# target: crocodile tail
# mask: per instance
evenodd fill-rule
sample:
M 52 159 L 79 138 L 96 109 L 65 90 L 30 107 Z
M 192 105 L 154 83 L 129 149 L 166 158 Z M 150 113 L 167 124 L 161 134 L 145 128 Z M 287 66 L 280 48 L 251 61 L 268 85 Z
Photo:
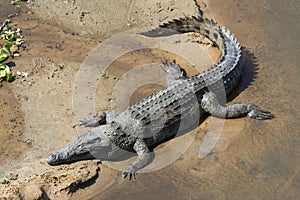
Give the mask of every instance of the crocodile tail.
M 190 17 L 184 17 L 170 21 L 159 26 L 162 28 L 173 29 L 174 29 L 181 33 L 198 31 L 199 30 L 198 26 L 201 26 L 210 28 L 215 29 L 219 29 L 220 27 L 218 24 L 218 23 L 211 19 L 205 18 L 200 17 L 202 16 L 197 17 L 193 16 L 188 16 Z
M 211 19 L 203 18 L 200 16 L 198 17 L 192 16 L 188 17 L 186 17 L 173 20 L 162 24 L 157 28 L 153 29 L 149 31 L 140 33 L 140 34 L 145 36 L 148 37 L 159 37 L 168 36 L 176 34 L 186 33 L 191 32 L 195 32 L 200 34 L 208 38 L 214 43 L 216 44 L 220 47 L 222 47 L 222 38 L 221 38 L 219 33 L 220 29 L 220 25 L 218 23 Z
M 194 3 L 197 8 L 199 15 L 200 16 L 202 17 L 203 15 L 203 11 L 202 11 L 200 6 L 198 2 L 196 1 L 198 0 L 194 0 Z
M 216 22 L 214 20 L 200 17 L 191 16 L 183 18 L 175 19 L 166 23 L 161 24 L 158 28 L 153 29 L 147 32 L 141 33 L 139 34 L 149 37 L 159 37 L 177 34 L 192 32 L 198 33 L 202 35 L 212 41 L 215 46 L 221 50 L 222 54 L 218 62 L 213 66 L 207 70 L 191 78 L 191 79 L 199 88 L 203 87 L 199 83 L 204 80 L 204 76 L 206 78 L 205 83 L 209 85 L 213 84 L 217 80 L 224 79 L 226 83 L 226 92 L 230 92 L 237 82 L 240 76 L 241 70 L 241 66 L 238 64 L 241 53 L 241 48 L 239 44 L 234 35 L 230 33 L 229 29 L 222 27 Z
M 223 52 L 223 56 L 227 53 L 233 53 L 231 52 L 225 52 L 225 36 L 230 41 L 226 40 L 227 44 L 229 42 L 232 47 L 237 50 L 232 56 L 235 57 L 236 62 L 239 60 L 241 51 L 240 50 L 240 46 L 237 40 L 234 35 L 230 33 L 230 30 L 223 26 L 222 27 L 216 22 L 212 19 L 205 18 L 201 17 L 189 16 L 191 17 L 186 17 L 173 20 L 162 24 L 157 28 L 155 28 L 149 31 L 140 33 L 142 35 L 149 37 L 160 37 L 191 32 L 199 33 L 210 40 Z M 222 58 L 219 60 L 222 61 Z

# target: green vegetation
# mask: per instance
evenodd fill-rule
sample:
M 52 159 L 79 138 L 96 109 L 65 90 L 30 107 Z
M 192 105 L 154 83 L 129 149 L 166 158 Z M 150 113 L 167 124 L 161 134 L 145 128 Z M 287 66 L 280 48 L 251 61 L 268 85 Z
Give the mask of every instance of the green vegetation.
M 19 2 L 21 1 L 19 0 L 12 0 L 10 1 L 11 5 L 15 5 L 17 7 L 15 8 L 20 8 Z
M 25 2 L 28 0 L 10 0 L 11 5 L 15 5 L 15 8 L 21 8 L 20 2 L 23 2 L 21 1 Z
M 15 5 L 19 2 L 21 1 L 19 0 L 12 0 L 10 1 L 12 5 Z
M 8 19 L 4 21 L 0 29 L 0 87 L 2 81 L 8 81 L 6 82 L 12 81 L 13 77 L 13 73 L 11 71 L 7 61 L 8 59 L 13 58 L 19 55 L 18 51 L 20 46 L 25 42 L 22 39 L 21 31 L 18 27 L 16 30 L 12 30 L 8 25 L 11 21 Z
M 0 177 L 0 184 L 5 184 L 9 183 L 9 179 L 8 178 L 4 176 L 5 177 Z

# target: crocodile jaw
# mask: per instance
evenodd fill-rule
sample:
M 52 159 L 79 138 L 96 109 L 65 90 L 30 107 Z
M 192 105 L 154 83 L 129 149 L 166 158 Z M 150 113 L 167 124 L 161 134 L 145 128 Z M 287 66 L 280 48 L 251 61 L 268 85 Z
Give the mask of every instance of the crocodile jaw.
M 109 138 L 104 134 L 106 126 L 100 126 L 89 131 L 81 135 L 58 150 L 49 154 L 46 158 L 46 162 L 50 165 L 56 165 L 74 162 L 79 160 L 96 159 L 94 158 L 101 159 L 106 158 L 111 149 L 111 144 Z
M 51 153 L 45 158 L 46 162 L 50 165 L 55 165 L 71 163 L 76 161 L 92 159 L 96 159 L 95 158 L 92 154 L 89 153 L 78 155 L 69 156 L 68 154 L 57 151 Z

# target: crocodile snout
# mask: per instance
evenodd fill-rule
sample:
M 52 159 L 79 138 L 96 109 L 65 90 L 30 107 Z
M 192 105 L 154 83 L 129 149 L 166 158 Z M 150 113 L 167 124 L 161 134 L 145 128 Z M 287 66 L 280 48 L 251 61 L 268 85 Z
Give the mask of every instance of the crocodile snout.
M 45 159 L 46 161 L 49 165 L 55 165 L 56 161 L 57 161 L 58 155 L 54 153 L 49 154 Z

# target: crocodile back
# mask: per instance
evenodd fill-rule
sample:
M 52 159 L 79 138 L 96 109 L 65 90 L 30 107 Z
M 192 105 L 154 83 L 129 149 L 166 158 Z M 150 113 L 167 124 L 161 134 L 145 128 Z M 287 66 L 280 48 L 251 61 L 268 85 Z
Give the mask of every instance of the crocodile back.
M 158 28 L 141 34 L 152 37 L 158 37 L 176 33 L 196 32 L 211 40 L 216 47 L 219 48 L 222 54 L 218 62 L 210 68 L 203 72 L 184 80 L 179 80 L 170 85 L 166 88 L 151 95 L 145 98 L 128 108 L 123 112 L 113 121 L 115 128 L 122 132 L 115 132 L 114 143 L 118 145 L 126 143 L 131 145 L 139 138 L 143 138 L 147 142 L 149 146 L 155 145 L 175 135 L 188 129 L 193 129 L 198 126 L 201 113 L 199 105 L 199 101 L 204 93 L 211 87 L 225 89 L 227 95 L 231 93 L 240 78 L 241 70 L 241 65 L 239 65 L 239 60 L 241 52 L 239 44 L 233 34 L 231 35 L 229 30 L 224 27 L 221 28 L 215 21 L 204 18 L 198 17 L 187 17 L 174 20 L 163 24 Z

